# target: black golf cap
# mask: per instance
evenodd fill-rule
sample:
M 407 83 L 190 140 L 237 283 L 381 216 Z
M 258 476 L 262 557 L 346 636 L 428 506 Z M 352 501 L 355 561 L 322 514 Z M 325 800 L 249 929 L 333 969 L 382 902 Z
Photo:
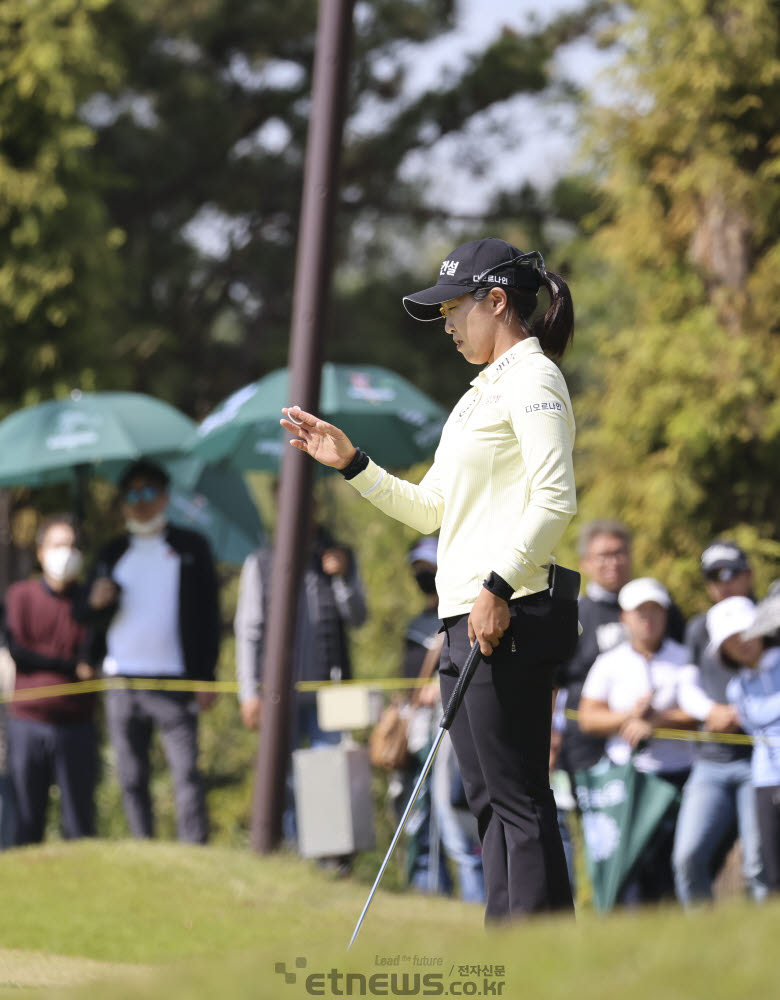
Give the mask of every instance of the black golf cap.
M 404 297 L 403 304 L 407 312 L 417 320 L 429 321 L 441 318 L 440 307 L 443 302 L 471 292 L 480 287 L 498 287 L 522 289 L 536 294 L 539 287 L 539 266 L 544 267 L 544 260 L 538 252 L 525 253 L 502 239 L 491 237 L 465 243 L 454 249 L 441 264 L 438 280 L 435 285 Z
M 701 570 L 706 576 L 723 581 L 731 579 L 750 568 L 746 553 L 737 545 L 731 541 L 717 540 L 705 549 L 701 557 Z

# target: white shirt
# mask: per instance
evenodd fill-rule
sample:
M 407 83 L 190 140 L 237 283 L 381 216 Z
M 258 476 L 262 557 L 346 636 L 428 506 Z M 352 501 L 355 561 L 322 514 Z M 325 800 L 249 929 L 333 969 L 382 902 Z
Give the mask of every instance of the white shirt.
M 115 565 L 112 577 L 121 589 L 119 596 L 119 608 L 107 631 L 107 653 L 103 667 L 106 675 L 153 676 L 185 676 L 185 668 L 181 646 L 179 622 L 179 589 L 181 560 L 179 554 L 168 545 L 162 533 L 150 537 L 132 536 L 128 548 Z
M 348 482 L 379 509 L 426 535 L 439 530 L 437 586 L 440 618 L 469 611 L 479 595 L 484 579 L 494 570 L 513 588 L 513 596 L 522 596 L 546 590 L 552 553 L 576 510 L 572 455 L 575 427 L 570 399 L 562 373 L 543 353 L 537 338 L 528 338 L 514 345 L 478 375 L 447 419 L 432 467 L 418 486 L 393 476 L 370 460 L 367 468 Z
M 582 690 L 582 697 L 606 703 L 611 711 L 622 712 L 630 710 L 639 698 L 653 691 L 652 706 L 658 712 L 680 707 L 681 697 L 688 705 L 695 700 L 698 687 L 698 668 L 689 662 L 688 652 L 684 646 L 670 639 L 665 639 L 657 653 L 649 660 L 634 649 L 628 641 L 597 657 L 589 672 Z M 645 750 L 639 751 L 634 759 L 637 770 L 670 773 L 679 772 L 691 767 L 693 760 L 691 743 L 681 740 L 651 738 Z M 622 737 L 615 735 L 607 740 L 606 751 L 612 762 L 619 765 L 628 762 L 632 752 L 630 745 Z

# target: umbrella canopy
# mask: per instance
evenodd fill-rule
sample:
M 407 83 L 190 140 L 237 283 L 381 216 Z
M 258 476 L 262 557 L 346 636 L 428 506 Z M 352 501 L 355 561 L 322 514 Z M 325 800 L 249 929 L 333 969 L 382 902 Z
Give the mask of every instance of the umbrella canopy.
M 595 906 L 604 913 L 615 905 L 633 873 L 639 860 L 668 811 L 680 797 L 674 785 L 650 773 L 638 771 L 631 760 L 622 765 L 614 765 L 606 758 L 592 767 L 575 773 L 577 801 L 582 812 L 587 867 L 592 886 Z
M 0 486 L 40 487 L 70 482 L 74 487 L 77 516 L 81 516 L 84 482 L 91 474 L 116 482 L 126 464 L 145 456 L 165 466 L 171 478 L 169 518 L 172 523 L 199 530 L 207 537 L 218 560 L 239 564 L 265 538 L 260 518 L 245 482 L 235 469 L 215 469 L 200 460 L 184 456 L 195 437 L 196 423 L 171 405 L 144 394 L 124 392 L 75 393 L 66 399 L 50 401 L 17 411 L 0 422 Z
M 183 453 L 194 436 L 195 423 L 171 405 L 141 393 L 119 392 L 82 393 L 75 390 L 68 398 L 49 401 L 14 412 L 0 422 L 0 485 L 40 486 L 69 480 L 80 466 L 88 466 L 99 473 L 102 463 L 123 463 L 145 456 L 161 459 Z
M 317 411 L 322 418 L 340 427 L 348 437 L 381 464 L 398 467 L 406 466 L 429 457 L 434 451 L 447 415 L 444 409 L 397 373 L 378 366 L 356 366 L 326 363 L 322 370 L 320 401 Z M 239 390 L 225 400 L 200 424 L 193 454 L 207 461 L 228 461 L 237 468 L 277 472 L 288 435 L 279 426 L 281 407 L 296 403 L 288 397 L 288 369 L 280 369 Z
M 265 532 L 245 481 L 237 470 L 208 465 L 197 459 L 184 459 L 166 464 L 171 477 L 170 498 L 167 514 L 171 523 L 199 531 L 207 537 L 216 556 L 221 561 L 238 565 L 265 540 Z

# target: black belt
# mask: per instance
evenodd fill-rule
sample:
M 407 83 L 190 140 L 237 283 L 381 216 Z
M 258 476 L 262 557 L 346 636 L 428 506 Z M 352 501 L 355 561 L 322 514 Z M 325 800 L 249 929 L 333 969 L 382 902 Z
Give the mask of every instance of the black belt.
M 550 600 L 551 595 L 549 590 L 545 590 L 513 599 L 506 603 L 511 608 L 523 605 L 534 605 L 543 603 Z M 443 618 L 442 621 L 445 628 L 449 628 L 464 617 L 470 612 L 464 612 L 459 614 Z

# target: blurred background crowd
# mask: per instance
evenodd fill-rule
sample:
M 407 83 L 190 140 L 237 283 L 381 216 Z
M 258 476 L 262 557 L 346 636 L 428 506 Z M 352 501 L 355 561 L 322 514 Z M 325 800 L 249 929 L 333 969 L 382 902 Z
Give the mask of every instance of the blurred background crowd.
M 260 699 L 256 691 L 281 445 L 276 424 L 284 383 L 318 4 L 247 0 L 139 4 L 124 0 L 6 0 L 0 15 L 0 190 L 0 591 L 5 609 L 6 691 L 19 690 L 9 714 L 3 819 L 6 841 L 89 832 L 246 844 Z M 555 259 L 573 291 L 577 320 L 575 347 L 564 366 L 579 426 L 575 458 L 580 511 L 557 557 L 584 574 L 581 651 L 561 672 L 553 765 L 580 892 L 589 877 L 582 864 L 585 815 L 576 798 L 576 774 L 609 753 L 619 767 L 621 728 L 639 748 L 654 710 L 677 724 L 733 731 L 723 677 L 694 704 L 614 703 L 609 662 L 587 680 L 596 658 L 620 647 L 640 606 L 622 608 L 618 594 L 634 577 L 651 580 L 665 640 L 684 644 L 665 665 L 705 667 L 713 655 L 700 616 L 727 598 L 763 599 L 780 570 L 778 279 L 778 148 L 780 13 L 770 0 L 667 0 L 508 2 L 485 8 L 474 1 L 356 3 L 326 351 L 335 386 L 371 410 L 394 403 L 405 445 L 383 461 L 422 477 L 442 418 L 466 385 L 462 362 L 403 314 L 400 297 L 453 244 L 489 232 Z M 325 476 L 317 485 L 318 527 L 302 589 L 298 680 L 390 679 L 420 673 L 433 630 L 432 556 L 408 528 L 378 519 Z M 627 886 L 628 900 L 674 887 L 682 900 L 705 895 L 741 820 L 731 775 L 726 798 L 737 811 L 701 844 L 694 817 L 717 797 L 707 772 L 745 774 L 751 747 L 721 741 L 660 761 L 663 777 L 699 789 L 699 806 L 685 785 L 676 830 L 667 829 L 668 863 L 651 886 Z M 456 777 L 441 766 L 426 793 L 398 882 L 479 894 L 478 851 L 459 805 Z M 408 714 L 419 721 L 403 766 L 373 773 L 378 844 L 387 841 L 397 817 L 384 801 L 402 802 L 437 711 L 432 690 L 421 684 Z M 116 690 L 34 700 L 26 688 L 161 674 L 205 684 L 199 692 Z M 304 745 L 340 743 L 340 732 L 320 729 L 312 691 L 296 700 L 296 733 Z M 331 858 L 338 870 L 375 871 L 372 852 Z M 758 847 L 744 851 L 740 878 L 758 886 Z M 709 571 L 705 553 L 723 541 L 735 558 Z M 366 437 L 372 430 L 364 411 L 357 442 L 383 459 Z M 415 398 L 395 379 L 401 355 Z M 239 686 L 215 701 L 211 681 Z M 707 871 L 687 871 L 692 844 Z M 135 479 L 123 479 L 141 457 L 152 460 Z M 285 830 L 296 834 L 292 789 Z M 76 765 L 63 766 L 65 734 Z M 588 719 L 573 718 L 584 692 Z
M 156 813 L 162 805 L 180 840 L 205 845 L 212 835 L 211 810 L 223 825 L 213 767 L 225 769 L 241 736 L 262 728 L 264 712 L 262 673 L 272 579 L 272 546 L 263 542 L 242 561 L 232 623 L 227 620 L 216 563 L 206 536 L 169 520 L 171 481 L 163 466 L 143 457 L 121 470 L 116 491 L 124 529 L 98 548 L 85 568 L 82 524 L 70 513 L 42 518 L 35 538 L 39 572 L 8 586 L 3 607 L 3 688 L 0 791 L 0 831 L 4 848 L 39 843 L 47 834 L 72 839 L 117 832 L 145 838 L 157 835 Z M 687 621 L 661 580 L 633 575 L 633 537 L 623 522 L 603 518 L 582 527 L 578 554 L 585 584 L 579 603 L 582 632 L 574 658 L 558 667 L 550 766 L 572 885 L 601 909 L 677 898 L 685 907 L 711 900 L 720 869 L 729 867 L 730 887 L 759 901 L 780 885 L 780 582 L 757 605 L 753 570 L 744 549 L 729 539 L 715 539 L 700 556 L 700 579 L 710 608 Z M 376 847 L 375 812 L 393 827 L 402 814 L 437 732 L 441 709 L 436 670 L 442 644 L 436 594 L 437 538 L 417 538 L 403 555 L 416 593 L 395 656 L 396 692 L 383 712 L 334 724 L 318 695 L 342 691 L 354 677 L 349 633 L 365 624 L 370 604 L 354 549 L 335 538 L 317 509 L 299 594 L 295 639 L 286 808 L 282 819 L 285 846 L 346 877 L 353 871 L 358 853 Z M 402 887 L 484 901 L 480 843 L 449 740 L 445 741 L 410 815 L 396 877 Z M 340 851 L 328 848 L 338 807 L 337 770 L 321 770 L 314 790 L 303 768 L 324 751 L 359 753 L 375 767 L 369 797 L 348 789 L 348 809 L 362 813 L 357 823 L 369 836 L 342 839 Z M 660 807 L 647 793 L 619 818 L 605 816 L 596 797 L 611 788 L 609 805 L 620 805 L 615 783 L 638 780 L 637 774 L 668 792 Z M 228 662 L 235 677 L 224 718 L 212 726 L 219 665 Z M 631 858 L 614 858 L 620 873 L 606 877 L 598 867 L 623 840 L 636 841 Z M 240 786 L 253 764 L 248 753 L 231 778 Z M 100 803 L 99 788 L 121 798 L 121 810 Z M 202 754 L 199 744 L 209 733 L 219 741 L 216 753 Z M 163 778 L 169 783 L 168 802 L 154 787 Z M 380 692 L 387 678 L 373 678 Z

